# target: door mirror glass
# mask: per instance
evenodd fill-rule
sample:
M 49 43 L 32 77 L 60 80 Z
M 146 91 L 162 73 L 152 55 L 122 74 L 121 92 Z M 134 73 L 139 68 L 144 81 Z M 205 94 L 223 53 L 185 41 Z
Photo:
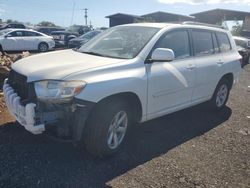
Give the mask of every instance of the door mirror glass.
M 175 57 L 174 53 L 172 49 L 164 48 L 158 48 L 154 50 L 152 54 L 151 59 L 153 61 L 172 61 L 176 58 Z

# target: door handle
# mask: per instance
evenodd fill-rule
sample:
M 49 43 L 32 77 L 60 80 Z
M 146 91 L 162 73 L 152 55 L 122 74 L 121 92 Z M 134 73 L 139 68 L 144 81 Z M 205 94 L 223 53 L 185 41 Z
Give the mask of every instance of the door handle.
M 188 64 L 190 65 L 187 65 L 186 69 L 192 70 L 196 68 L 197 67 L 193 64 Z

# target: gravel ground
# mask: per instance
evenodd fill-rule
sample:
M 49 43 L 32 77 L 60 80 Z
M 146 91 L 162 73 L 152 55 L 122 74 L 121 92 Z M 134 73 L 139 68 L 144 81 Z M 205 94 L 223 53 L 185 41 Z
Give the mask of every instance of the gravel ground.
M 34 136 L 27 132 L 10 118 L 8 112 L 0 112 L 0 157 L 0 187 L 82 187 L 86 188 L 97 187 L 143 187 L 194 187 L 198 188 L 223 187 L 241 188 L 250 186 L 250 86 L 250 65 L 245 67 L 239 83 L 232 91 L 227 107 L 219 113 L 213 113 L 206 111 L 205 105 L 201 105 L 148 122 L 136 127 L 127 144 L 120 153 L 113 157 L 105 160 L 97 160 L 90 157 L 85 151 L 81 151 L 75 148 L 70 144 L 53 141 L 42 135 Z

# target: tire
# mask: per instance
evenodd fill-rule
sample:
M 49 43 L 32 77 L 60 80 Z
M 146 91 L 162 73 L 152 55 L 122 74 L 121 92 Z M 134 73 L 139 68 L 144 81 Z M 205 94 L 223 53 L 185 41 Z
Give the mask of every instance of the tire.
M 227 79 L 222 78 L 218 84 L 216 88 L 212 98 L 209 103 L 210 110 L 211 109 L 217 111 L 218 111 L 224 108 L 228 100 L 230 92 L 230 85 Z
M 2 54 L 3 56 L 4 52 L 1 44 L 0 47 L 0 51 Z
M 91 114 L 90 118 L 84 131 L 84 137 L 83 137 L 86 148 L 89 153 L 97 157 L 103 158 L 114 154 L 120 149 L 124 142 L 126 137 L 129 130 L 128 130 L 132 121 L 131 122 L 131 117 L 132 117 L 130 113 L 129 106 L 125 103 L 121 101 L 117 100 L 111 100 L 113 101 L 108 101 L 101 104 L 97 106 Z M 118 124 L 118 120 L 122 120 L 120 124 Z
M 43 42 L 39 44 L 38 47 L 38 51 L 41 52 L 47 52 L 49 49 L 49 47 L 47 43 Z

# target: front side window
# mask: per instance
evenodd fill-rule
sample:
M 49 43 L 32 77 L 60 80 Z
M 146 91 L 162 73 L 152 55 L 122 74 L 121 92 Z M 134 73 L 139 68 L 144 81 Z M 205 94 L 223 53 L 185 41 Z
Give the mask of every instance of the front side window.
M 165 48 L 172 49 L 175 55 L 175 58 L 180 59 L 190 57 L 190 48 L 188 32 L 185 30 L 181 30 L 177 31 L 173 31 L 167 34 L 166 35 L 164 38 L 160 39 L 160 40 L 157 45 L 156 48 Z
M 24 32 L 22 31 L 15 31 L 9 34 L 11 37 L 23 37 L 24 36 Z
M 228 37 L 227 34 L 223 33 L 219 33 L 219 32 L 216 34 L 218 39 L 219 45 L 221 52 L 227 52 L 231 50 L 231 45 Z
M 194 30 L 192 31 L 192 35 L 194 46 L 194 51 L 196 56 L 200 56 L 204 55 L 213 54 L 214 52 L 214 46 L 213 42 L 212 33 L 207 31 Z
M 110 57 L 114 58 L 129 59 L 135 58 L 149 41 L 160 29 L 152 27 L 134 26 L 118 26 L 120 27 L 115 27 L 107 30 L 96 37 L 81 47 L 78 51 L 84 53 L 100 56 Z

